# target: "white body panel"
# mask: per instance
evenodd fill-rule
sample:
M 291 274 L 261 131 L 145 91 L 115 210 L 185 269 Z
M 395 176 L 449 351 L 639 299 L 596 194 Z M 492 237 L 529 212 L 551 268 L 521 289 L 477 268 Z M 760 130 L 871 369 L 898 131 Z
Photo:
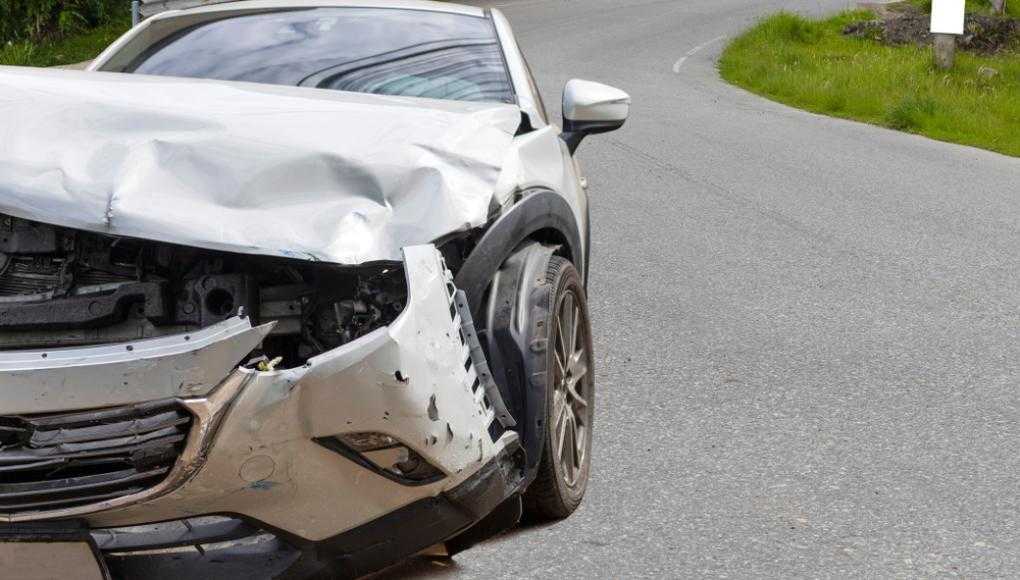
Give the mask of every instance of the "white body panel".
M 69 411 L 98 407 L 136 404 L 169 398 L 207 395 L 256 348 L 270 332 L 271 324 L 253 329 L 248 319 L 237 317 L 186 335 L 175 335 L 120 344 L 60 349 L 0 351 L 0 382 L 3 388 L 3 413 L 14 414 Z

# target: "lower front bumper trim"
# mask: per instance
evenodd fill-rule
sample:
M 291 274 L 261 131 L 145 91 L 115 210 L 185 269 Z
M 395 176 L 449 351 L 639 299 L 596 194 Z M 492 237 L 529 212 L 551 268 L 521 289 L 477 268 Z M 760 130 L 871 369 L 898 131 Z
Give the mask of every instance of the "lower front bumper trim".
M 374 572 L 412 556 L 433 545 L 451 539 L 486 516 L 511 496 L 520 492 L 520 486 L 523 481 L 525 460 L 517 439 L 472 477 L 453 489 L 436 497 L 420 500 L 357 528 L 315 544 L 315 551 L 325 570 L 329 570 L 336 578 L 356 578 Z
M 459 486 L 441 495 L 420 500 L 359 527 L 320 542 L 310 542 L 250 519 L 230 516 L 203 516 L 160 523 L 118 528 L 92 529 L 91 534 L 114 578 L 126 580 L 141 578 L 149 580 L 233 578 L 273 578 L 277 580 L 304 580 L 312 578 L 357 578 L 384 568 L 416 554 L 428 547 L 458 537 L 520 491 L 525 460 L 514 434 L 506 434 L 511 441 L 499 455 Z

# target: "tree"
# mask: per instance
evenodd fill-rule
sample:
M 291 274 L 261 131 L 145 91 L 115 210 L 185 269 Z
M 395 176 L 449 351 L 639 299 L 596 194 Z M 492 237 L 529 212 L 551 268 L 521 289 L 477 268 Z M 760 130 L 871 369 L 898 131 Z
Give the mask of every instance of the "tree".
M 1005 15 L 1005 8 L 1006 0 L 991 0 L 992 7 L 995 14 L 1001 15 Z

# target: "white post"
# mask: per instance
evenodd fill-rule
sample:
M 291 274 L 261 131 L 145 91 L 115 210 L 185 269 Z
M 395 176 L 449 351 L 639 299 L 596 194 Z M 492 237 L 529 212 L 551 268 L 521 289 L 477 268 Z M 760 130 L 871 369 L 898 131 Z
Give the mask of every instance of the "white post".
M 132 26 L 137 26 L 140 21 L 140 0 L 132 0 L 131 6 Z
M 965 0 L 932 0 L 931 31 L 934 36 L 934 58 L 936 67 L 943 70 L 952 68 L 955 58 L 956 38 L 964 33 L 965 19 Z

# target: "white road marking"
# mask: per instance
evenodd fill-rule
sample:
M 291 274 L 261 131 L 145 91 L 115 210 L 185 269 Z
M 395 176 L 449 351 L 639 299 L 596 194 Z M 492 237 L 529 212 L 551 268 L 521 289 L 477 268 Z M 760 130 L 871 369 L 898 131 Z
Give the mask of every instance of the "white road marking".
M 681 66 L 692 56 L 711 45 L 724 39 L 727 38 L 726 35 L 721 35 L 693 48 L 685 54 L 685 55 L 675 62 L 672 69 L 675 74 L 679 74 Z

